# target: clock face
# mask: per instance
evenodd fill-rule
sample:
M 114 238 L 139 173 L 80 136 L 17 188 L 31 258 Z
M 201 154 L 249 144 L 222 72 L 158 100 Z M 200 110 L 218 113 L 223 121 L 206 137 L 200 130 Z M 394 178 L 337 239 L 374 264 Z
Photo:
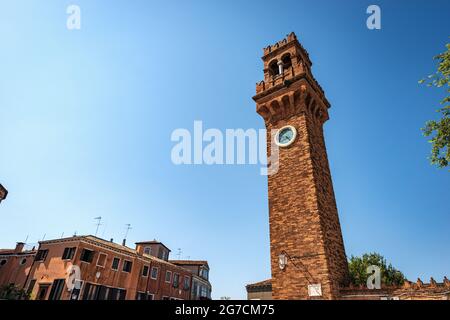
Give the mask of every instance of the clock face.
M 286 127 L 281 128 L 278 132 L 275 138 L 275 141 L 278 146 L 284 147 L 288 146 L 293 143 L 296 137 L 296 130 L 294 127 L 290 126 L 286 126 Z

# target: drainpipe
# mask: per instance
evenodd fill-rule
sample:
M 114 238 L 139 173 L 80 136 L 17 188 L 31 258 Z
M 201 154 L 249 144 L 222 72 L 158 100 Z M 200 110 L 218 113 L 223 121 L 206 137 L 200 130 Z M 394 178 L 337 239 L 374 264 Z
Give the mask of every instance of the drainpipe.
M 37 251 L 36 249 L 36 252 L 33 258 L 33 261 L 31 265 L 25 281 L 22 289 L 25 290 L 26 287 L 29 280 L 29 278 L 33 271 L 34 265 L 35 267 L 36 255 L 40 248 L 40 243 Z

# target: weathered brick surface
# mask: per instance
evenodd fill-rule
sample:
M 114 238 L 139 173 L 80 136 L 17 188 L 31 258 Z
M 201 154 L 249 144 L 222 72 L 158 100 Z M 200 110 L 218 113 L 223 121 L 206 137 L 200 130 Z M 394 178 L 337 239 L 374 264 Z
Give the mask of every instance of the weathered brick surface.
M 385 287 L 375 290 L 350 286 L 348 279 L 348 267 L 336 205 L 324 138 L 323 125 L 328 119 L 329 104 L 322 89 L 311 73 L 311 62 L 306 51 L 297 40 L 295 34 L 291 33 L 286 39 L 264 49 L 264 81 L 257 83 L 255 100 L 257 105 L 257 112 L 263 117 L 267 129 L 268 157 L 273 143 L 272 129 L 276 131 L 287 125 L 294 126 L 298 132 L 296 140 L 288 147 L 279 149 L 278 172 L 268 177 L 269 190 L 270 234 L 272 279 L 247 286 L 248 297 L 252 299 L 257 298 L 292 299 L 309 299 L 308 284 L 321 284 L 323 299 L 364 300 L 396 299 L 401 300 L 450 300 L 450 281 L 445 277 L 443 283 L 437 283 L 432 277 L 429 284 L 425 284 L 419 279 L 414 283 L 406 281 L 404 286 Z M 284 270 L 279 269 L 278 258 L 281 253 L 285 253 L 290 257 Z M 279 61 L 283 61 L 281 70 L 276 68 Z M 291 59 L 285 59 L 288 54 Z
M 296 141 L 288 147 L 279 149 L 279 171 L 268 177 L 269 193 L 271 259 L 272 274 L 272 290 L 274 299 L 308 299 L 308 284 L 321 284 L 324 299 L 336 299 L 339 294 L 339 286 L 346 284 L 348 277 L 348 268 L 334 194 L 323 134 L 323 124 L 328 118 L 328 103 L 321 88 L 315 80 L 310 71 L 311 63 L 307 53 L 297 40 L 293 33 L 276 46 L 265 49 L 263 58 L 264 64 L 265 80 L 257 85 L 257 94 L 254 98 L 257 104 L 257 112 L 264 118 L 268 134 L 268 156 L 270 154 L 272 139 L 270 130 L 277 130 L 287 125 L 293 125 L 298 133 Z M 273 75 L 270 68 L 274 61 L 281 61 L 289 53 L 291 63 L 281 74 Z M 290 258 L 285 269 L 281 270 L 278 264 L 278 257 L 284 251 Z

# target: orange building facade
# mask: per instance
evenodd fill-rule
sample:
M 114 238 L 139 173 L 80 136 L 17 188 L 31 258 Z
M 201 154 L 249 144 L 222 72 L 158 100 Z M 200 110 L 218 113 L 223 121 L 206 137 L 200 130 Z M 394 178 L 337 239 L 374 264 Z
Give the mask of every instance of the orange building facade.
M 193 278 L 192 277 L 191 296 L 192 300 L 207 300 L 211 299 L 211 293 L 212 289 L 211 285 L 209 281 L 209 266 L 207 261 L 178 260 L 171 260 L 170 262 L 176 265 L 184 268 L 189 270 L 192 274 Z
M 43 300 L 191 300 L 192 280 L 194 276 L 191 271 L 168 261 L 170 250 L 160 242 L 154 241 L 136 243 L 135 249 L 92 236 L 76 236 L 68 238 L 41 241 L 38 250 L 31 253 L 19 276 L 13 276 L 18 272 L 12 272 L 19 260 L 9 260 L 0 270 L 0 285 L 13 283 L 30 294 L 30 299 Z M 25 252 L 21 255 L 29 254 Z
M 31 268 L 36 252 L 34 249 L 30 250 L 24 250 L 24 243 L 19 242 L 14 249 L 0 249 L 0 287 L 11 284 L 18 284 L 22 287 L 26 280 Z

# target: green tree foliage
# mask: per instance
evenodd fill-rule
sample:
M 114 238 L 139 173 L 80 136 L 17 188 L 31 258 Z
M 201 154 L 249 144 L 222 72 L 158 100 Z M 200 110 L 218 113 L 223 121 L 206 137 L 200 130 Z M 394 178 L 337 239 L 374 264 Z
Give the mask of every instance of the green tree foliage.
M 24 290 L 19 288 L 13 284 L 8 284 L 10 285 L 5 285 L 1 287 L 0 288 L 0 299 L 9 300 L 28 300 L 29 298 L 29 294 L 27 294 Z
M 431 138 L 429 141 L 432 145 L 431 155 L 430 160 L 432 164 L 442 168 L 449 166 L 450 158 L 450 77 L 450 44 L 446 44 L 447 51 L 433 58 L 439 62 L 437 72 L 431 75 L 426 79 L 420 80 L 419 83 L 425 83 L 431 87 L 443 88 L 446 92 L 446 97 L 440 102 L 441 106 L 437 111 L 440 115 L 440 119 L 428 121 L 422 130 L 425 136 Z
M 377 253 L 368 253 L 370 254 L 365 254 L 361 257 L 351 256 L 349 263 L 349 268 L 351 283 L 356 286 L 363 285 L 365 286 L 368 278 L 371 275 L 367 273 L 367 267 L 374 265 L 380 267 L 381 273 L 381 283 L 388 286 L 395 285 L 402 285 L 406 279 L 403 274 L 403 273 L 394 268 L 391 264 L 388 265 L 385 258 L 381 255 Z

